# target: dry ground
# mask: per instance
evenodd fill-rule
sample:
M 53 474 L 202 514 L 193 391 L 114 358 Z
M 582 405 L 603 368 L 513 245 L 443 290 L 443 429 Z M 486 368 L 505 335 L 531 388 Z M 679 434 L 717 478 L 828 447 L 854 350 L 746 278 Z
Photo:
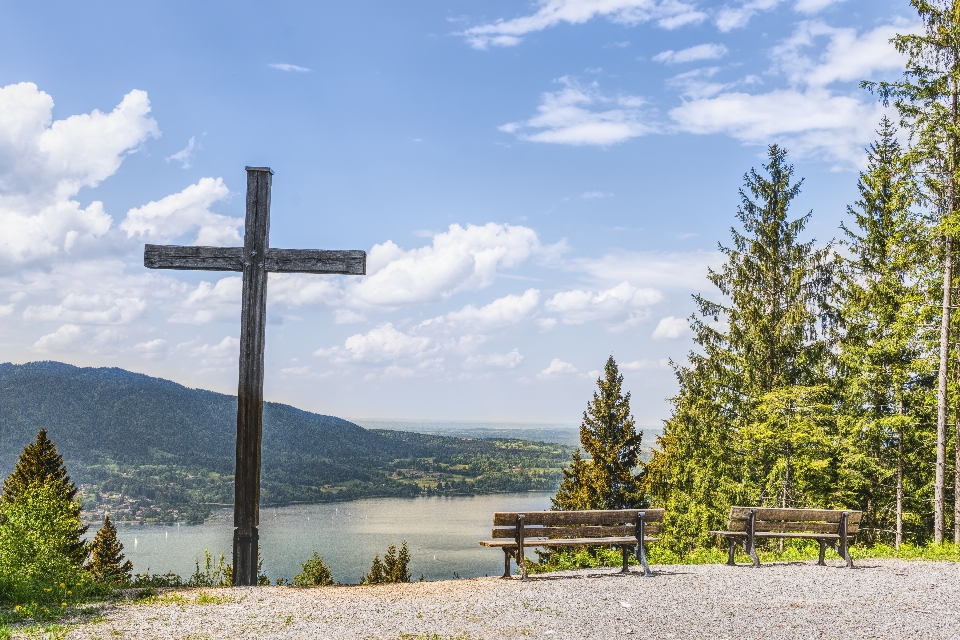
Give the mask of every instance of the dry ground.
M 654 567 L 656 578 L 616 574 L 609 570 L 586 570 L 537 576 L 525 581 L 491 578 L 378 586 L 307 588 L 273 587 L 174 591 L 148 603 L 110 605 L 101 621 L 71 628 L 68 639 L 149 638 L 400 638 L 449 639 L 539 638 L 562 639 L 641 637 L 758 639 L 857 638 L 960 638 L 960 564 L 865 559 L 852 571 L 833 562 L 828 568 L 802 563 L 769 565 L 758 569 L 718 565 Z

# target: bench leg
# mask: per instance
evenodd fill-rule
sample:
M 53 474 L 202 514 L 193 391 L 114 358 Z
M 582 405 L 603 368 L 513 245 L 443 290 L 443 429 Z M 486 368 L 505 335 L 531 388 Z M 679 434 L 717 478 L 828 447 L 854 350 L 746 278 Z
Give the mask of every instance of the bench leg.
M 846 536 L 842 536 L 839 542 L 839 547 L 838 552 L 845 561 L 848 568 L 854 568 L 852 558 L 849 553 Z
M 625 547 L 621 547 L 622 557 L 622 568 L 620 573 L 623 574 L 629 573 L 628 564 L 628 559 L 630 551 L 629 547 L 623 546 Z
M 824 540 L 818 540 L 820 549 L 819 550 L 819 559 L 817 564 L 820 566 L 825 566 L 825 550 L 828 543 Z
M 501 578 L 504 579 L 511 579 L 510 570 L 510 566 L 511 562 L 512 552 L 506 548 L 503 548 L 504 556 L 504 572 Z
M 744 540 L 744 548 L 746 552 L 750 557 L 752 561 L 754 567 L 760 567 L 761 565 L 754 545 L 750 544 L 749 540 Z
M 733 538 L 727 538 L 728 546 L 728 558 L 727 565 L 732 566 L 736 566 L 735 560 L 735 556 L 736 540 Z

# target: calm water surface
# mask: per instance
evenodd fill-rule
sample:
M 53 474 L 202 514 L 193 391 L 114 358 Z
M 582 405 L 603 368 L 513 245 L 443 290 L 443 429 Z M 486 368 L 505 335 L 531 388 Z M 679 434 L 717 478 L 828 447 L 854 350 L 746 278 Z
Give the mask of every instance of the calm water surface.
M 410 568 L 415 580 L 422 574 L 429 580 L 453 578 L 455 573 L 463 578 L 502 574 L 503 556 L 499 550 L 480 547 L 477 541 L 489 538 L 493 511 L 533 511 L 549 509 L 551 493 L 515 493 L 470 497 L 383 498 L 331 504 L 305 505 L 262 509 L 259 529 L 264 572 L 272 578 L 293 578 L 314 548 L 330 567 L 336 580 L 346 583 L 358 583 L 362 573 L 368 572 L 375 553 L 383 557 L 387 546 L 406 540 L 412 556 Z M 120 525 L 117 530 L 126 555 L 134 564 L 134 572 L 166 573 L 171 571 L 187 578 L 195 569 L 195 560 L 207 549 L 216 556 L 223 552 L 229 563 L 232 551 L 232 509 L 221 511 L 202 525 L 186 526 Z

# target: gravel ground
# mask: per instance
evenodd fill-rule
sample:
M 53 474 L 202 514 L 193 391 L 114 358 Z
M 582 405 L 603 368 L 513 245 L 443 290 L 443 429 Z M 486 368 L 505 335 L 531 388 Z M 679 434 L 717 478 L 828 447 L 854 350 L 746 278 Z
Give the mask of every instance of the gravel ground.
M 658 576 L 646 579 L 635 573 L 624 576 L 609 570 L 587 570 L 535 576 L 526 581 L 491 578 L 379 586 L 306 588 L 273 587 L 176 591 L 151 604 L 121 604 L 107 608 L 101 621 L 72 628 L 67 638 L 318 638 L 449 639 L 536 638 L 565 639 L 634 637 L 762 639 L 851 638 L 960 638 L 960 564 L 866 559 L 851 571 L 835 563 L 827 568 L 805 563 L 767 565 L 759 569 L 721 565 L 653 567 Z

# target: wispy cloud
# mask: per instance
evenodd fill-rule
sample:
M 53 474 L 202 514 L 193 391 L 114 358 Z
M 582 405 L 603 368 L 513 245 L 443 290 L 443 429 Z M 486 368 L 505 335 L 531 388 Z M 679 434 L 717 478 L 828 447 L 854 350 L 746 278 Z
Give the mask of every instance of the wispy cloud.
M 582 24 L 596 17 L 604 17 L 613 22 L 629 26 L 656 20 L 660 27 L 670 29 L 703 21 L 707 16 L 693 4 L 677 0 L 538 0 L 539 8 L 534 14 L 473 27 L 460 33 L 473 48 L 486 49 L 491 46 L 505 47 L 518 45 L 525 35 L 553 27 L 562 23 Z
M 722 44 L 706 43 L 677 51 L 671 50 L 664 51 L 653 57 L 654 61 L 670 64 L 676 64 L 704 60 L 718 59 L 726 55 L 728 51 L 727 47 Z
M 656 127 L 645 118 L 643 99 L 635 96 L 606 97 L 600 93 L 598 83 L 583 85 L 565 76 L 556 81 L 564 86 L 560 91 L 543 93 L 537 115 L 525 121 L 509 123 L 498 127 L 501 131 L 514 134 L 526 141 L 557 144 L 607 146 L 621 143 L 627 140 L 653 132 Z
M 309 68 L 292 64 L 284 63 L 273 63 L 268 65 L 269 67 L 283 71 L 292 72 L 299 72 L 303 73 L 313 71 Z
M 192 167 L 192 163 L 193 153 L 196 146 L 195 136 L 191 136 L 185 148 L 165 158 L 166 162 L 175 161 L 180 162 L 183 169 L 188 169 Z

